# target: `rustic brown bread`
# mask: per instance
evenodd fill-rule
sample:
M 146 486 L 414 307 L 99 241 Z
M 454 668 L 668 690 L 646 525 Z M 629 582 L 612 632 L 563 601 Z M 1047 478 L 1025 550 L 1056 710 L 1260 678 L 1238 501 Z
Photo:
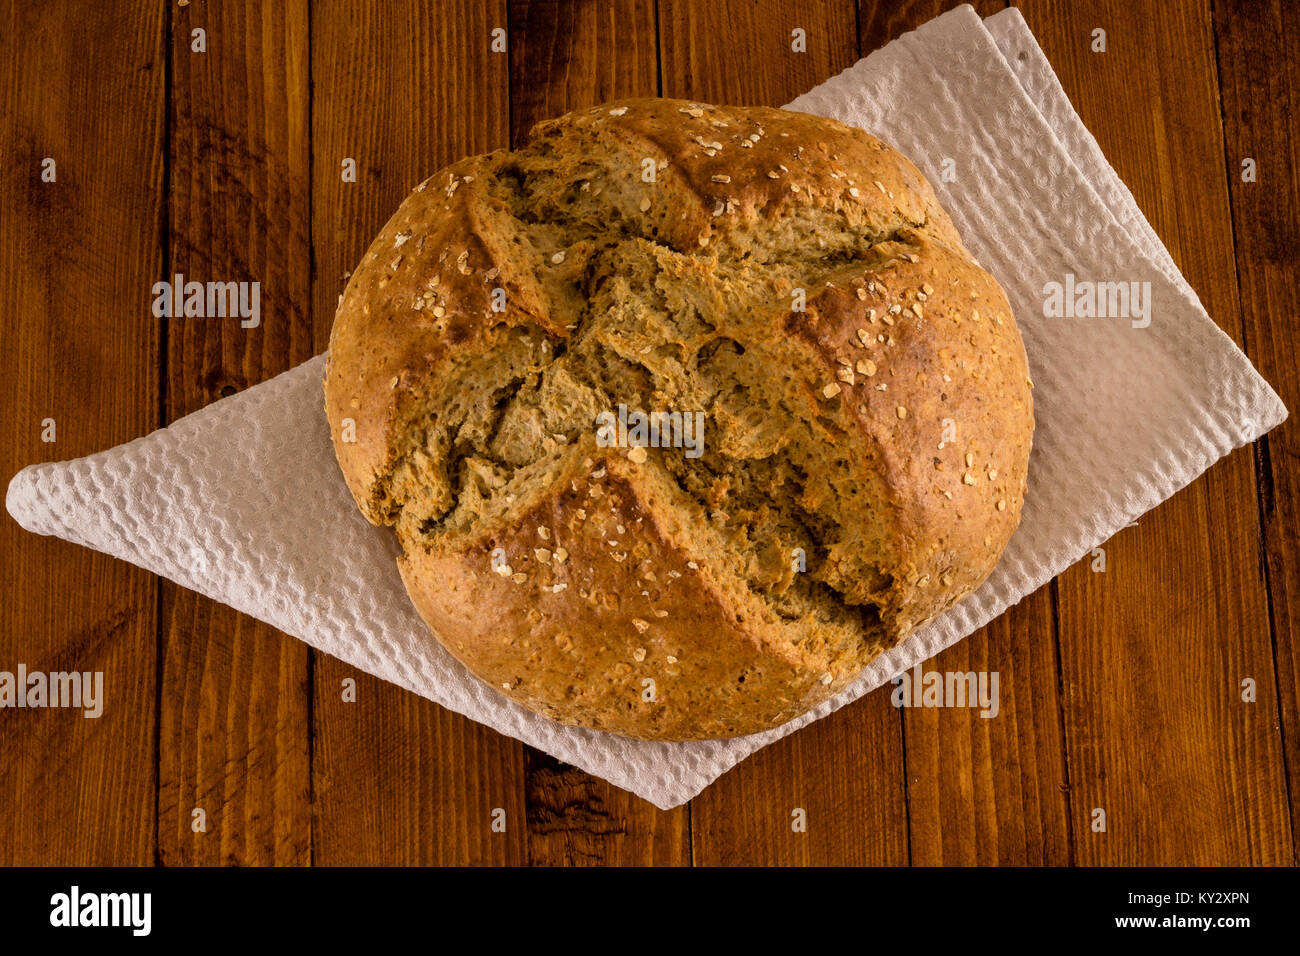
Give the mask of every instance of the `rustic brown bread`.
M 396 530 L 407 591 L 438 639 L 479 677 L 522 705 L 566 723 L 651 739 L 721 738 L 772 728 L 845 688 L 874 656 L 975 589 L 993 568 L 1020 519 L 1034 421 L 1025 353 L 1004 292 L 970 257 L 926 181 L 901 154 L 862 131 L 822 118 L 765 108 L 728 108 L 668 99 L 631 99 L 539 123 L 521 149 L 462 159 L 418 186 L 389 221 L 347 284 L 333 327 L 324 398 L 341 469 L 365 517 Z M 703 449 L 604 447 L 597 416 L 618 409 L 704 414 Z

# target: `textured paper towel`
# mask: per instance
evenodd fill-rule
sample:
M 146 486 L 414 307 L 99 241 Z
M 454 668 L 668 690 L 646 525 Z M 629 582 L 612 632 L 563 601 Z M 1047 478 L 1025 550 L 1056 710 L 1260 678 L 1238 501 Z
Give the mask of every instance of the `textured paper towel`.
M 892 43 L 791 104 L 791 108 L 831 116 L 873 131 L 908 154 L 933 183 L 972 252 L 1003 283 L 1022 329 L 1035 382 L 1037 427 L 1023 524 L 990 579 L 977 593 L 876 661 L 858 682 L 834 699 L 776 730 L 730 741 L 651 743 L 563 727 L 510 703 L 473 677 L 432 639 L 410 605 L 394 565 L 394 536 L 363 521 L 334 462 L 321 396 L 322 356 L 132 443 L 77 461 L 28 467 L 10 483 L 6 507 L 24 527 L 116 555 L 270 623 L 326 652 L 635 792 L 664 809 L 685 802 L 750 753 L 842 706 L 977 629 L 1205 470 L 1213 461 L 1281 422 L 1287 414 L 1279 399 L 1208 316 L 1072 108 L 1018 12 L 1010 9 L 983 22 L 965 6 Z M 1151 326 L 1137 329 L 1125 319 L 1044 319 L 1042 286 L 1068 274 L 1095 281 L 1150 281 L 1154 302 Z M 956 181 L 942 183 L 943 160 L 952 159 Z

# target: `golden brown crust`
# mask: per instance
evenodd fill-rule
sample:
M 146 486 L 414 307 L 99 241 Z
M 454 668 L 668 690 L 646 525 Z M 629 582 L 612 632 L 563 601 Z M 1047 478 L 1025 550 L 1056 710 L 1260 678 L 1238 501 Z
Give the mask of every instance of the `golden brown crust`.
M 883 478 L 895 515 L 901 560 L 894 569 L 885 616 L 899 615 L 894 625 L 897 637 L 928 621 L 983 582 L 1018 525 L 1026 487 L 1029 441 L 1033 428 L 1032 400 L 1023 346 L 1006 298 L 996 281 L 965 255 L 917 230 L 906 230 L 900 242 L 877 247 L 882 260 L 870 273 L 846 286 L 827 287 L 804 313 L 789 316 L 787 330 L 815 344 L 828 369 L 853 371 L 835 380 L 841 389 L 834 399 L 846 405 L 875 452 L 872 470 Z
M 1005 295 L 970 256 L 918 170 L 896 151 L 861 131 L 818 117 L 764 108 L 726 108 L 675 100 L 625 100 L 541 123 L 521 149 L 465 159 L 418 186 L 379 234 L 339 301 L 325 383 L 326 408 L 343 474 L 367 519 L 394 526 L 404 553 L 399 565 L 414 603 L 439 639 L 478 675 L 514 700 L 564 722 L 655 740 L 731 736 L 778 725 L 845 687 L 871 658 L 981 584 L 1019 522 L 1034 417 L 1024 351 Z M 619 405 L 703 411 L 709 424 L 707 453 L 695 460 L 676 449 L 649 448 L 641 458 L 595 444 L 592 415 Z
M 683 739 L 737 736 L 775 727 L 840 689 L 856 671 L 842 670 L 833 678 L 828 660 L 800 654 L 770 638 L 774 630 L 756 601 L 734 601 L 719 584 L 705 555 L 695 555 L 674 534 L 635 464 L 612 457 L 570 475 L 517 521 L 461 551 L 410 554 L 398 562 L 414 603 L 448 649 L 490 685 L 533 710 L 563 722 L 637 737 Z M 526 627 L 504 626 L 492 609 L 521 609 Z

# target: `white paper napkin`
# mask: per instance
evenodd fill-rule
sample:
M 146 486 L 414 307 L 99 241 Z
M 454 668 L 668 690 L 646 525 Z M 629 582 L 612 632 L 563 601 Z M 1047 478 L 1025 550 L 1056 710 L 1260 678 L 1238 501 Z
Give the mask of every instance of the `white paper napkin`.
M 964 6 L 891 43 L 789 105 L 794 109 L 829 116 L 869 129 L 913 158 L 934 185 L 972 252 L 1006 289 L 1025 340 L 1036 391 L 1037 426 L 1023 523 L 993 575 L 977 593 L 876 661 L 852 688 L 776 730 L 728 741 L 653 743 L 563 727 L 511 703 L 473 677 L 432 638 L 408 600 L 393 562 L 398 549 L 390 532 L 366 524 L 351 499 L 335 462 L 321 402 L 322 356 L 141 439 L 80 460 L 27 467 L 8 486 L 7 509 L 24 527 L 113 554 L 269 623 L 323 651 L 587 770 L 666 809 L 685 802 L 744 757 L 868 692 L 980 627 L 1203 472 L 1213 461 L 1282 422 L 1287 410 L 1247 359 L 1212 322 L 1076 114 L 1018 12 L 1010 9 L 984 21 Z M 1130 320 L 1044 318 L 1043 285 L 1069 273 L 1085 281 L 1150 281 L 1154 304 L 1149 328 L 1135 328 Z

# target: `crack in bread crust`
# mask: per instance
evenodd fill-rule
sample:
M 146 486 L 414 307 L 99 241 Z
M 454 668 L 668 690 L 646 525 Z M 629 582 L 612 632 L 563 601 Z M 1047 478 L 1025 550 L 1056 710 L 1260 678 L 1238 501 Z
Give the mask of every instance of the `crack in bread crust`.
M 551 361 L 524 379 L 514 375 L 504 384 L 493 384 L 493 395 L 511 391 L 505 402 L 493 402 L 486 437 L 467 446 L 450 443 L 443 462 L 454 491 L 439 513 L 420 516 L 424 536 L 446 531 L 448 515 L 475 510 L 462 507 L 459 493 L 466 481 L 466 459 L 494 464 L 502 487 L 509 485 L 509 471 L 534 463 L 495 456 L 492 443 L 504 419 L 538 409 L 541 381 L 559 369 L 573 374 L 575 388 L 590 390 L 603 410 L 626 404 L 631 408 L 671 405 L 688 391 L 676 378 L 698 374 L 695 358 L 721 341 L 735 342 L 740 349 L 761 349 L 773 330 L 773 319 L 785 317 L 789 288 L 818 289 L 833 272 L 868 260 L 880 244 L 901 242 L 903 230 L 924 227 L 901 216 L 884 231 L 868 228 L 850 229 L 843 215 L 813 208 L 788 239 L 807 233 L 838 237 L 843 245 L 810 257 L 801 242 L 771 243 L 769 231 L 753 231 L 721 238 L 741 250 L 739 262 L 703 274 L 691 268 L 700 260 L 716 261 L 699 247 L 690 253 L 658 238 L 658 228 L 621 219 L 584 226 L 572 200 L 590 178 L 566 175 L 545 163 L 548 148 L 531 155 L 528 148 L 503 156 L 492 173 L 493 197 L 502 201 L 535 250 L 557 242 L 567 250 L 582 242 L 592 247 L 571 291 L 548 296 L 549 313 L 565 317 L 568 338 L 550 337 Z M 637 276 L 637 288 L 654 290 L 659 282 L 687 285 L 720 281 L 742 293 L 726 297 L 708 321 L 696 310 L 673 309 L 660 295 L 650 302 L 630 302 L 616 294 L 600 295 L 614 280 Z M 637 347 L 654 353 L 671 346 L 683 350 L 676 376 L 656 369 L 633 353 L 600 341 L 600 334 L 622 317 L 620 310 L 630 305 L 670 319 Z M 800 436 L 804 459 L 822 457 L 833 437 L 823 429 Z M 551 423 L 570 443 L 592 426 L 590 416 L 572 415 Z M 821 540 L 793 515 L 786 521 L 799 526 L 815 566 L 820 563 Z M 744 464 L 724 454 L 713 474 L 720 479 Z M 684 328 L 705 323 L 707 333 L 690 340 L 680 338 Z M 540 194 L 550 203 L 551 215 L 543 218 L 532 206 Z M 677 482 L 703 503 L 704 495 L 675 470 Z M 538 455 L 560 456 L 564 449 L 533 446 Z M 428 447 L 427 436 L 407 443 L 414 450 Z M 394 524 L 408 502 L 394 500 Z M 799 412 L 786 406 L 778 413 L 795 421 Z M 564 314 L 564 303 L 580 305 L 576 314 Z M 544 255 L 534 252 L 536 267 L 545 269 Z M 732 383 L 719 381 L 711 392 L 720 393 Z M 771 365 L 759 362 L 753 369 L 761 374 Z M 776 382 L 750 384 L 759 391 Z M 613 368 L 622 374 L 614 380 L 606 373 Z M 656 457 L 650 467 L 669 467 Z M 784 510 L 792 512 L 800 509 L 793 501 Z

